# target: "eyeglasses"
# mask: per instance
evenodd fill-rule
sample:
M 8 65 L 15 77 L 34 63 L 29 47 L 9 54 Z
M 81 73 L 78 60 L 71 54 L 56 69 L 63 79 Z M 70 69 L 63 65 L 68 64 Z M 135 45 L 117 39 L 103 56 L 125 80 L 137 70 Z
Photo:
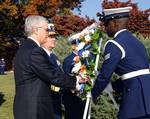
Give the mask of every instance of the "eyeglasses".
M 55 38 L 56 40 L 56 35 L 48 35 L 49 38 Z
M 34 27 L 36 28 L 40 28 L 46 31 L 47 32 L 50 30 L 48 28 L 40 27 Z
M 44 27 L 43 30 L 45 30 L 47 32 L 50 30 L 48 28 L 44 29 Z M 38 27 L 41 28 L 42 28 L 42 27 Z

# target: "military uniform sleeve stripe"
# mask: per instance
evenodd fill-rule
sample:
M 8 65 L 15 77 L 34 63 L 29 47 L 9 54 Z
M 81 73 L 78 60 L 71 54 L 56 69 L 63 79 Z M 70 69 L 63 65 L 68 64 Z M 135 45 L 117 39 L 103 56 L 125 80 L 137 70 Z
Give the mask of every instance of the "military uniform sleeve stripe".
M 107 41 L 104 47 L 104 52 L 105 50 L 106 45 L 110 42 L 114 44 L 121 50 L 122 54 L 121 60 L 122 59 L 125 57 L 125 51 L 121 45 L 115 41 L 114 40 L 110 40 L 108 41 Z

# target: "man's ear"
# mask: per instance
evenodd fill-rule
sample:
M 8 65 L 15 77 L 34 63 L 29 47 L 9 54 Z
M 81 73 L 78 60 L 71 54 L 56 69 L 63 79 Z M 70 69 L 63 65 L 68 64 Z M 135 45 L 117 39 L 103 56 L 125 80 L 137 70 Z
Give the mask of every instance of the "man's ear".
M 34 28 L 34 32 L 37 36 L 38 35 L 40 31 L 39 30 L 37 27 L 35 30 Z

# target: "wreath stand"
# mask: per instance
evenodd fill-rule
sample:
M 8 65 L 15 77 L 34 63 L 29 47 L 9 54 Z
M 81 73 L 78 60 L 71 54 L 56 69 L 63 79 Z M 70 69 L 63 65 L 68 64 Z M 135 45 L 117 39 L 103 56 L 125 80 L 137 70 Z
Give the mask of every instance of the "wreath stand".
M 91 92 L 90 90 L 87 94 L 86 99 L 87 97 L 86 102 L 86 103 L 84 111 L 83 119 L 90 119 L 91 115 L 91 111 L 92 97 Z M 112 94 L 113 91 L 111 83 L 109 83 L 105 89 L 105 90 L 103 91 L 107 93 L 114 104 L 117 110 L 119 110 L 119 108 Z M 96 76 L 99 74 L 97 73 L 98 71 L 97 72 L 100 55 L 100 52 L 102 44 L 102 40 L 104 39 L 100 38 L 99 42 L 99 46 L 98 50 L 99 54 L 97 54 L 96 59 L 96 64 L 94 70 L 96 74 Z M 93 84 L 94 86 L 94 82 L 93 80 Z

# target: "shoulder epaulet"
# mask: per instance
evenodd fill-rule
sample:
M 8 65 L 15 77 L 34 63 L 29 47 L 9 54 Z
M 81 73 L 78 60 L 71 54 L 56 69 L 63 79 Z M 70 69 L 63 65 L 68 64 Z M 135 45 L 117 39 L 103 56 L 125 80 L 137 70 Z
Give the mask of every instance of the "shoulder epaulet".
M 115 45 L 121 50 L 122 54 L 121 60 L 122 59 L 125 57 L 125 51 L 123 47 L 117 42 L 114 40 L 109 40 L 105 43 L 103 53 L 105 50 L 105 48 L 109 42 L 113 43 Z

